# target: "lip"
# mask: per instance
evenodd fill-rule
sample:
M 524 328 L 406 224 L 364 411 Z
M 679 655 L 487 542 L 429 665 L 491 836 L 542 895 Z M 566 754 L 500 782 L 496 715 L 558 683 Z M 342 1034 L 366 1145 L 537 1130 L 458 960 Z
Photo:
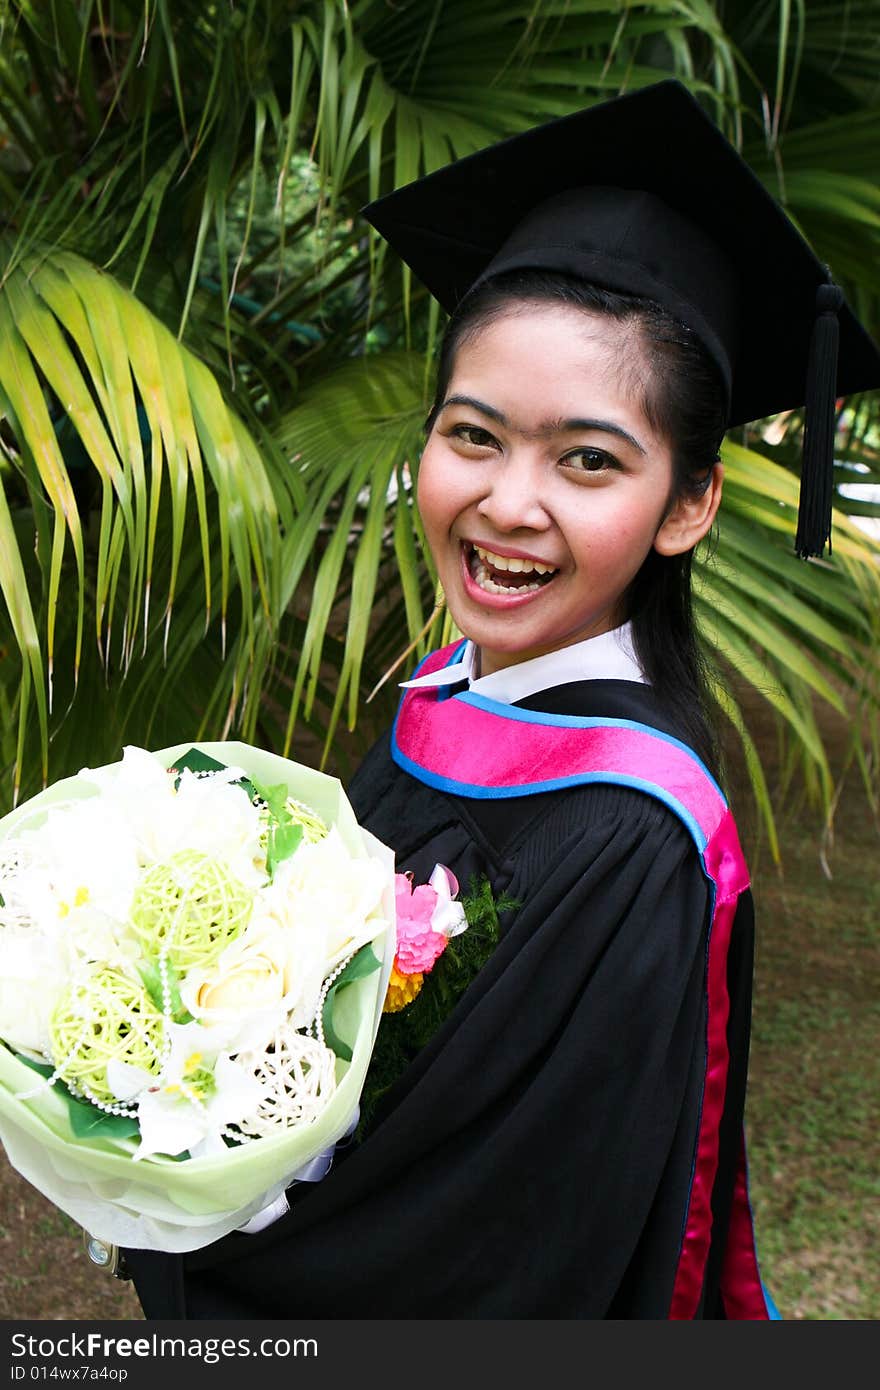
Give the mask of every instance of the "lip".
M 463 538 L 461 543 L 464 548 L 479 548 L 501 556 L 505 558 L 515 558 L 552 566 L 558 570 L 559 566 L 555 562 L 542 556 L 513 547 L 471 538 Z
M 513 591 L 509 594 L 500 594 L 488 593 L 478 586 L 471 575 L 468 560 L 470 550 L 476 542 L 464 541 L 460 546 L 460 567 L 465 595 L 480 607 L 506 611 L 526 605 L 540 598 L 550 583 L 538 589 L 526 592 Z M 537 559 L 538 558 L 509 548 L 505 550 L 495 549 L 493 553 L 502 554 L 509 558 Z M 480 545 L 482 549 L 493 550 L 490 546 Z

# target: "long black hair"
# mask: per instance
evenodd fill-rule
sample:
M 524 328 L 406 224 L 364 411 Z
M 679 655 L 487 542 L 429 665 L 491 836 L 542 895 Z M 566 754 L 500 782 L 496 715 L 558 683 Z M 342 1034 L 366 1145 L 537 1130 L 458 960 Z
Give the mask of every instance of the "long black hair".
M 560 303 L 633 325 L 639 332 L 643 355 L 639 367 L 647 360 L 650 371 L 640 377 L 643 410 L 650 424 L 668 443 L 672 452 L 674 497 L 701 495 L 709 485 L 727 422 L 726 392 L 719 371 L 698 338 L 656 302 L 631 295 L 609 291 L 561 273 L 530 269 L 510 271 L 488 279 L 466 295 L 449 321 L 440 350 L 435 397 L 426 426 L 431 429 L 448 389 L 458 348 L 484 327 L 517 305 L 548 302 Z M 711 695 L 693 611 L 691 588 L 693 551 L 666 557 L 652 548 L 625 596 L 636 653 L 645 676 L 687 741 L 711 770 L 717 771 L 719 758 L 717 738 L 713 728 L 715 703 Z

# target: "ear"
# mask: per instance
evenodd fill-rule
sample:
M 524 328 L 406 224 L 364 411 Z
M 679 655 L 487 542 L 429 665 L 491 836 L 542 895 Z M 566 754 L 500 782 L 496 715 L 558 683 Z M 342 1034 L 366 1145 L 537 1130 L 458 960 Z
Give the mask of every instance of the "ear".
M 659 554 L 669 556 L 684 553 L 694 548 L 711 529 L 721 501 L 723 478 L 723 466 L 718 462 L 713 467 L 707 487 L 699 497 L 684 495 L 677 498 L 671 510 L 662 522 L 653 542 L 653 547 Z

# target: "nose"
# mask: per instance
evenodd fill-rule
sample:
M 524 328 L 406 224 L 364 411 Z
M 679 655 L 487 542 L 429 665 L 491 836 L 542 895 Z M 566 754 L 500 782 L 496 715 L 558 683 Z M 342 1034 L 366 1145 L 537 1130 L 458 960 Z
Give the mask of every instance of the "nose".
M 543 470 L 540 459 L 533 457 L 527 449 L 509 451 L 488 473 L 484 493 L 477 505 L 477 513 L 498 532 L 508 533 L 523 529 L 534 531 L 544 531 L 552 524 L 543 497 Z

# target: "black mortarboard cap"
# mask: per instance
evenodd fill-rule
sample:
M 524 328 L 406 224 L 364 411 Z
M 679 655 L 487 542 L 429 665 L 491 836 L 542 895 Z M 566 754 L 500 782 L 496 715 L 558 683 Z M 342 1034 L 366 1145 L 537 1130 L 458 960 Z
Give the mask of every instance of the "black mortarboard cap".
M 370 204 L 363 213 L 450 314 L 471 288 L 498 272 L 528 267 L 567 272 L 604 288 L 653 298 L 698 335 L 717 364 L 728 391 L 731 427 L 783 411 L 805 406 L 804 456 L 796 549 L 800 555 L 821 554 L 830 535 L 835 398 L 880 386 L 880 352 L 846 303 L 828 270 L 731 144 L 683 85 L 670 79 L 517 135 L 447 166 Z

